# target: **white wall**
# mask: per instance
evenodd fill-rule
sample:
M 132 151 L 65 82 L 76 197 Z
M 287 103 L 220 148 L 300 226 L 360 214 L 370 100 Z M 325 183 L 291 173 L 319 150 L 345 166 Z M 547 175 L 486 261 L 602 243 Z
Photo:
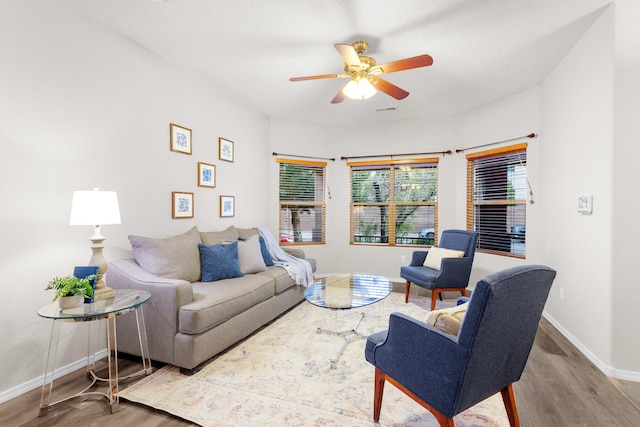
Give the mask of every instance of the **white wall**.
M 53 295 L 43 289 L 55 275 L 71 274 L 75 265 L 84 265 L 89 261 L 91 227 L 68 226 L 72 191 L 89 190 L 95 185 L 118 192 L 123 224 L 103 226 L 107 260 L 130 255 L 129 234 L 164 237 L 183 232 L 195 225 L 204 230 L 219 230 L 230 225 L 247 226 L 265 225 L 268 220 L 268 189 L 269 123 L 266 117 L 237 103 L 232 97 L 158 57 L 84 15 L 55 1 L 13 1 L 0 2 L 0 139 L 2 148 L 0 173 L 2 204 L 0 215 L 0 265 L 3 293 L 0 303 L 0 394 L 7 398 L 31 386 L 43 375 L 51 322 L 36 316 L 38 308 L 51 301 Z M 77 325 L 63 325 L 59 366 L 81 359 L 86 353 L 86 341 Z M 193 155 L 169 152 L 169 126 L 170 121 L 193 129 Z M 195 192 L 195 219 L 171 220 L 171 191 Z M 217 188 L 197 188 L 197 161 L 217 164 Z M 235 142 L 235 163 L 218 161 L 217 139 L 220 135 Z M 218 195 L 236 196 L 236 218 L 219 219 Z
M 528 172 L 535 203 L 527 207 L 527 260 L 477 254 L 471 284 L 490 272 L 521 263 L 545 263 L 559 271 L 546 310 L 553 322 L 606 373 L 640 380 L 637 295 L 635 264 L 635 195 L 637 139 L 634 130 L 638 115 L 638 30 L 633 18 L 638 12 L 633 0 L 616 0 L 616 8 L 606 11 L 541 86 L 456 116 L 358 126 L 320 126 L 267 118 L 235 102 L 234 98 L 163 60 L 74 10 L 43 0 L 1 2 L 0 7 L 0 122 L 2 198 L 0 240 L 0 267 L 4 298 L 0 299 L 0 379 L 0 396 L 6 397 L 34 385 L 43 373 L 50 323 L 35 314 L 52 296 L 43 290 L 48 280 L 88 261 L 90 228 L 68 226 L 71 192 L 96 185 L 118 192 L 123 224 L 104 226 L 107 259 L 129 255 L 128 233 L 162 237 L 182 232 L 196 224 L 202 229 L 264 225 L 277 232 L 277 166 L 271 152 L 337 158 L 328 162 L 328 181 L 332 196 L 328 202 L 327 245 L 306 246 L 304 251 L 318 259 L 319 273 L 367 271 L 398 279 L 401 254 L 410 259 L 411 248 L 351 247 L 348 243 L 349 200 L 348 169 L 341 156 L 453 150 L 536 132 L 540 136 L 528 143 Z M 440 228 L 465 228 L 465 162 L 463 153 L 441 157 L 439 190 Z M 169 152 L 168 126 L 171 121 L 193 129 L 193 156 Z M 195 192 L 195 219 L 171 220 L 170 193 L 174 190 Z M 80 360 L 86 349 L 72 326 L 63 335 L 61 364 Z M 196 161 L 217 164 L 217 189 L 196 187 Z M 235 141 L 235 163 L 217 161 L 217 139 L 220 135 Z M 222 220 L 218 214 L 218 195 L 236 195 L 236 218 Z M 582 216 L 575 213 L 576 196 L 585 191 L 594 195 L 594 215 Z M 565 288 L 565 299 L 559 299 L 559 287 Z
M 611 301 L 613 290 L 611 279 L 612 239 L 611 231 L 612 215 L 612 113 L 613 61 L 612 13 L 608 10 L 593 25 L 544 82 L 542 86 L 543 135 L 550 142 L 544 148 L 543 200 L 551 215 L 546 217 L 545 224 L 549 239 L 544 246 L 547 259 L 560 271 L 546 309 L 553 320 L 585 347 L 605 365 L 610 366 L 612 361 L 611 334 L 612 308 Z M 582 215 L 576 212 L 577 198 L 581 194 L 593 194 L 594 211 L 592 215 Z M 560 290 L 564 290 L 564 299 L 560 298 Z

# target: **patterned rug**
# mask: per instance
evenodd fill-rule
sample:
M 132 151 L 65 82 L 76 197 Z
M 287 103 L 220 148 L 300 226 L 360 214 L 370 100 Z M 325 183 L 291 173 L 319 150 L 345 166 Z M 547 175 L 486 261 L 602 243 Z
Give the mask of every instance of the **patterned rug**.
M 423 321 L 431 300 L 415 296 L 405 305 L 403 294 L 393 293 L 384 300 L 362 309 L 337 312 L 317 307 L 304 302 L 252 336 L 212 360 L 199 372 L 191 376 L 180 375 L 178 368 L 166 366 L 120 392 L 122 398 L 162 410 L 203 426 L 376 426 L 372 420 L 374 367 L 364 360 L 364 340 L 355 341 L 348 345 L 334 370 L 329 360 L 335 357 L 344 340 L 336 335 L 315 333 L 318 327 L 341 330 L 351 330 L 361 313 L 366 313 L 357 330 L 367 334 L 387 329 L 389 313 L 399 310 Z M 430 413 L 390 384 L 386 384 L 380 422 L 380 426 L 439 426 Z M 457 427 L 495 427 L 509 425 L 499 393 L 453 418 Z M 437 308 L 454 305 L 455 300 L 444 300 Z

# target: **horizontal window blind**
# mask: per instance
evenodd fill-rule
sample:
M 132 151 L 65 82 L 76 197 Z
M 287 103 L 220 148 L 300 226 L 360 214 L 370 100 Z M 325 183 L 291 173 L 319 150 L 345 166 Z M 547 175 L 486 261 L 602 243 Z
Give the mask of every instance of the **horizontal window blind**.
M 325 243 L 326 207 L 326 163 L 294 160 L 278 159 L 279 167 L 279 209 L 280 241 L 282 245 L 293 244 Z
M 478 250 L 493 253 L 521 257 L 525 257 L 527 177 L 526 143 L 515 146 L 467 155 L 468 169 L 467 227 L 479 233 Z
M 350 244 L 405 245 L 434 245 L 437 234 L 437 211 L 438 159 L 410 160 L 363 163 L 349 163 L 351 180 Z

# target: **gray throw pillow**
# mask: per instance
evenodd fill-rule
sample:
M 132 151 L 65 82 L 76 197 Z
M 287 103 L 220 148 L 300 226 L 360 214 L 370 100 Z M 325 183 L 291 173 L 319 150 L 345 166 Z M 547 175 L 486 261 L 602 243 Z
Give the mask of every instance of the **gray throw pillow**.
M 137 263 L 146 271 L 157 276 L 173 279 L 180 279 L 192 282 L 200 281 L 200 256 L 198 246 L 200 242 L 200 236 L 196 226 L 185 233 L 162 239 L 131 235 L 128 236 L 133 249 L 133 254 Z
M 237 241 L 240 236 L 238 232 L 234 226 L 231 226 L 226 229 L 221 231 L 200 232 L 200 237 L 203 244 L 208 245 L 212 245 L 224 243 L 228 243 Z
M 257 234 L 255 234 L 248 238 L 243 240 L 242 239 L 237 242 L 238 248 L 238 253 L 239 267 L 243 274 L 249 274 L 264 271 L 267 269 L 261 250 L 259 238 L 261 237 Z

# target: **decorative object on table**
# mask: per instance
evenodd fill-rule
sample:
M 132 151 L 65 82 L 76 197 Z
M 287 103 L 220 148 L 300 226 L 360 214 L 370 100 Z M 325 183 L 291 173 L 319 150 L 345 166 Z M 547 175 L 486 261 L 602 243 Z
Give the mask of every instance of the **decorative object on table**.
M 213 188 L 216 186 L 215 177 L 216 170 L 214 165 L 201 162 L 198 162 L 198 186 L 203 187 L 209 187 Z
M 193 218 L 194 214 L 194 197 L 193 193 L 189 192 L 172 192 L 172 218 Z
M 72 275 L 61 277 L 54 277 L 48 284 L 45 290 L 55 290 L 53 301 L 59 300 L 60 309 L 66 309 L 75 307 L 84 303 L 85 297 L 93 297 L 94 291 L 92 283 L 95 282 L 96 275 L 95 274 L 80 278 Z
M 80 278 L 89 278 L 92 289 L 92 294 L 89 296 L 85 296 L 84 303 L 93 303 L 94 300 L 93 295 L 95 292 L 96 281 L 98 273 L 99 267 L 97 266 L 76 266 L 74 269 L 73 276 Z
M 170 150 L 181 153 L 191 155 L 192 153 L 191 133 L 191 129 L 190 129 L 171 123 L 170 126 Z
M 73 195 L 70 219 L 70 225 L 94 225 L 94 234 L 90 239 L 92 243 L 90 247 L 93 252 L 88 264 L 99 267 L 95 288 L 94 300 L 98 300 L 110 298 L 114 296 L 114 291 L 105 284 L 103 277 L 107 269 L 107 264 L 102 251 L 104 247 L 102 243 L 105 239 L 101 234 L 101 225 L 117 224 L 121 223 L 119 208 L 117 197 L 117 193 L 112 191 L 100 191 L 98 187 L 94 187 L 94 191 L 75 191 Z
M 234 160 L 234 142 L 221 137 L 219 139 L 219 159 L 224 161 L 233 162 Z
M 220 196 L 220 217 L 233 217 L 235 214 L 235 196 Z

